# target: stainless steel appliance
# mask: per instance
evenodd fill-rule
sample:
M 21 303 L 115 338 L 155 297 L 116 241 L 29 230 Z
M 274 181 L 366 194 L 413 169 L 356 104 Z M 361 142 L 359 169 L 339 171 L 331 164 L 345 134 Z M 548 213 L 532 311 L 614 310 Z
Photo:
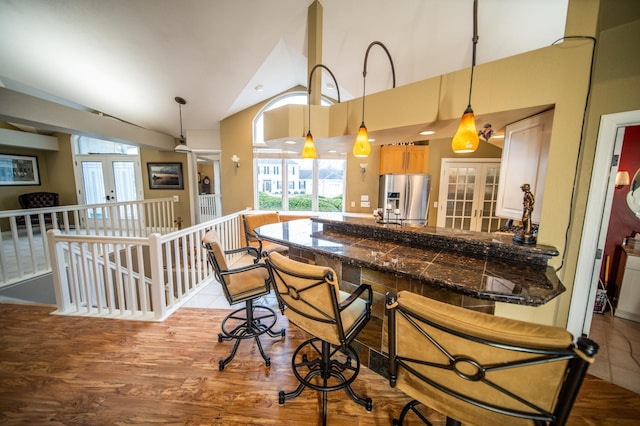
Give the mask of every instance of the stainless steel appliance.
M 430 176 L 422 174 L 395 174 L 391 175 L 381 175 L 379 189 L 379 208 L 383 208 L 385 220 L 408 220 L 418 223 L 426 223 L 427 219 L 428 206 L 430 191 Z

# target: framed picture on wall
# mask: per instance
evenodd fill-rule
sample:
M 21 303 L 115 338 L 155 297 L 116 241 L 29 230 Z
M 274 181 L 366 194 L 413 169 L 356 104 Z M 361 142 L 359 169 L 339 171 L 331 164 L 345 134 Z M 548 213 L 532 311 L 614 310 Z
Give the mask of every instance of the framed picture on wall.
M 175 163 L 147 163 L 149 180 L 149 189 L 184 189 L 183 180 L 182 163 L 177 162 Z
M 41 185 L 40 180 L 37 157 L 35 156 L 12 155 L 8 154 L 0 154 L 0 186 Z

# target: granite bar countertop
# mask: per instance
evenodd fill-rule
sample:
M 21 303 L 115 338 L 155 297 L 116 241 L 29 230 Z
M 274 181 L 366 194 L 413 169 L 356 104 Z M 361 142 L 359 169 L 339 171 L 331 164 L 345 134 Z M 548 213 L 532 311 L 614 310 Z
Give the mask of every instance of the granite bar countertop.
M 419 281 L 427 285 L 480 299 L 534 306 L 538 306 L 546 303 L 565 291 L 553 268 L 546 264 L 547 259 L 559 253 L 555 248 L 547 246 L 520 246 L 511 242 L 511 236 L 463 231 L 459 231 L 415 225 L 402 226 L 376 223 L 373 219 L 338 215 L 297 220 L 266 225 L 256 229 L 257 234 L 263 239 L 333 258 L 354 266 L 367 268 Z

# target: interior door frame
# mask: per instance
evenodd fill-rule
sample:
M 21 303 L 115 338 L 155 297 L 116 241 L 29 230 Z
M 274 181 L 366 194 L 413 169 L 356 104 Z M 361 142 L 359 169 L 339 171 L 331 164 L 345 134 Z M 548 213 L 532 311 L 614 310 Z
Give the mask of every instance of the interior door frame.
M 575 337 L 589 334 L 593 313 L 593 309 L 602 261 L 596 257 L 599 248 L 604 253 L 604 248 L 612 204 L 617 166 L 611 166 L 613 155 L 620 155 L 624 134 L 624 127 L 640 124 L 640 110 L 619 113 L 609 114 L 601 116 L 594 161 L 584 223 L 582 233 L 567 325 L 567 329 Z

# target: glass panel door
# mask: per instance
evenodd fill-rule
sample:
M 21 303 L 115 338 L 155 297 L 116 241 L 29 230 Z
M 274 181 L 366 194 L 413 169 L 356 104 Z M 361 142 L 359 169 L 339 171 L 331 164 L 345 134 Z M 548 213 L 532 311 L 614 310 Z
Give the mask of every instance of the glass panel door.
M 101 204 L 113 202 L 124 202 L 142 199 L 141 176 L 138 156 L 125 156 L 94 155 L 90 156 L 76 156 L 82 186 L 79 190 L 80 202 L 86 204 Z M 120 206 L 117 218 L 109 218 L 109 209 L 97 208 L 89 210 L 85 220 L 92 221 L 100 221 L 100 223 L 89 223 L 85 226 L 95 226 L 110 225 L 102 221 L 119 220 L 137 220 L 138 210 Z
M 464 230 L 470 230 L 472 225 L 473 215 L 473 206 L 475 195 L 475 191 L 477 170 L 477 166 L 473 165 L 449 165 L 448 169 L 445 170 L 444 179 L 446 186 L 445 198 L 440 197 L 440 204 L 446 206 L 443 214 L 438 214 L 438 226 Z
M 505 224 L 507 219 L 496 216 L 496 209 L 498 194 L 500 167 L 500 162 L 493 164 L 484 164 L 483 173 L 484 190 L 482 192 L 483 198 L 481 204 L 479 215 L 479 222 L 476 229 L 483 232 L 494 232 L 501 228 Z
M 469 161 L 461 162 L 443 160 L 439 197 L 440 206 L 438 210 L 437 226 L 456 229 L 489 232 L 497 231 L 507 220 L 496 217 L 496 203 L 499 180 L 500 162 L 481 160 L 477 162 Z

